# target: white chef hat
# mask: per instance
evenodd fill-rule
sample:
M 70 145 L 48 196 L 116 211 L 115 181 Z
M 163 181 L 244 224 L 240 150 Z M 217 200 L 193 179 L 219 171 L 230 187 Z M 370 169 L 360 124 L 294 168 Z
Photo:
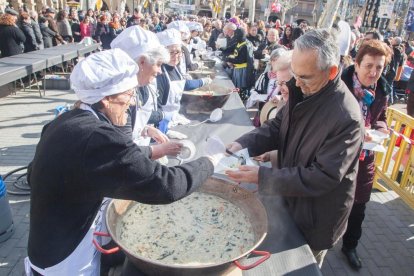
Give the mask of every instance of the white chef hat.
M 159 45 L 160 45 L 159 41 L 155 33 L 145 30 L 139 26 L 135 25 L 130 27 L 126 29 L 122 32 L 112 41 L 110 45 L 112 49 L 117 48 L 121 49 L 127 53 L 132 59 L 137 60 L 138 57 L 147 52 L 151 49 Z
M 170 23 L 167 25 L 167 29 L 175 29 L 181 32 L 182 34 L 182 39 L 188 39 L 190 36 L 190 31 L 185 21 L 179 20 L 178 21 L 174 21 Z
M 181 34 L 178 30 L 174 29 L 167 29 L 166 31 L 160 32 L 156 34 L 161 44 L 165 46 L 165 47 L 176 44 L 181 45 L 182 41 L 181 40 Z
M 338 26 L 340 30 L 340 33 L 337 39 L 340 51 L 340 55 L 344 56 L 348 55 L 350 43 L 351 43 L 351 30 L 349 24 L 346 22 L 341 20 L 341 21 L 338 22 Z
M 203 31 L 203 27 L 201 23 L 192 21 L 188 22 L 187 23 L 187 27 L 188 27 L 190 31 L 196 31 L 201 32 Z
M 104 97 L 124 92 L 137 86 L 138 84 L 137 77 L 138 67 L 135 62 L 123 51 L 119 49 L 113 49 L 93 54 L 82 60 L 75 66 L 70 77 L 71 85 L 79 99 L 86 104 L 93 104 L 98 102 L 104 98 Z

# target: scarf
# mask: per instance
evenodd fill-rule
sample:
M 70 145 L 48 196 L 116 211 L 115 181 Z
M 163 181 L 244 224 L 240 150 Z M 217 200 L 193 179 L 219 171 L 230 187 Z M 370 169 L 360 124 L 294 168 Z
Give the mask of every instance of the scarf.
M 270 81 L 274 80 L 273 85 L 273 86 L 270 93 L 268 93 L 268 96 L 266 101 L 267 101 L 272 98 L 273 95 L 277 87 L 277 82 L 276 77 L 277 79 L 277 73 L 270 71 L 266 74 L 268 74 L 269 81 L 269 85 L 270 85 Z
M 372 127 L 370 123 L 371 119 L 370 107 L 373 101 L 375 100 L 375 96 L 376 84 L 372 87 L 365 88 L 360 82 L 358 78 L 356 73 L 354 73 L 353 77 L 353 81 L 354 95 L 356 98 L 360 106 L 363 117 L 365 122 L 365 126 L 369 128 Z
M 358 78 L 356 73 L 354 73 L 353 76 L 353 81 L 354 95 L 356 98 L 360 106 L 362 115 L 365 123 L 365 128 L 370 128 L 371 126 L 371 116 L 370 107 L 375 98 L 375 93 L 376 85 L 375 83 L 374 87 L 364 88 L 360 82 Z M 368 150 L 362 150 L 359 159 L 361 161 L 363 161 L 368 154 Z

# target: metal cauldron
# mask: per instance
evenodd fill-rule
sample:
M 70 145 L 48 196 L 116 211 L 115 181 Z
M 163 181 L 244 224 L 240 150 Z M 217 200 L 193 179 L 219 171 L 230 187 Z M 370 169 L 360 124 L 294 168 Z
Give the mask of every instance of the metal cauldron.
M 190 114 L 197 114 L 201 113 L 206 114 L 210 114 L 214 109 L 218 108 L 222 108 L 227 101 L 234 89 L 224 87 L 218 84 L 212 83 L 211 85 L 202 87 L 199 89 L 191 91 L 184 91 L 181 100 L 181 105 L 185 113 Z
M 106 215 L 107 228 L 111 237 L 120 247 L 109 250 L 99 250 L 104 253 L 113 253 L 121 248 L 125 253 L 130 261 L 141 271 L 149 275 L 217 275 L 229 270 L 234 269 L 235 265 L 242 269 L 249 269 L 258 265 L 270 257 L 271 253 L 253 250 L 260 245 L 266 236 L 268 227 L 267 215 L 264 207 L 254 194 L 244 189 L 234 185 L 226 181 L 214 178 L 209 178 L 198 191 L 201 192 L 218 196 L 224 198 L 237 206 L 246 214 L 249 219 L 253 229 L 255 237 L 255 242 L 253 246 L 240 255 L 230 260 L 225 260 L 219 263 L 204 265 L 167 265 L 158 261 L 145 258 L 133 253 L 119 242 L 117 230 L 117 223 L 122 217 L 136 202 L 128 200 L 112 200 L 108 207 Z M 253 264 L 248 266 L 243 266 L 237 261 L 250 253 L 254 253 L 258 255 L 263 255 L 263 257 Z

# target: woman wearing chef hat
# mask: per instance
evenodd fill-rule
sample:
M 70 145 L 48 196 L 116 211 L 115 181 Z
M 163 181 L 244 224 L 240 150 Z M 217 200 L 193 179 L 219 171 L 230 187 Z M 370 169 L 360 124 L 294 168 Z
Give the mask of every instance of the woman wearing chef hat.
M 192 71 L 196 70 L 200 67 L 197 63 L 193 63 L 190 52 L 191 50 L 191 46 L 189 45 L 190 37 L 191 39 L 191 34 L 190 30 L 187 25 L 187 22 L 179 20 L 178 21 L 174 21 L 168 24 L 167 27 L 169 29 L 175 29 L 181 32 L 182 45 L 181 48 L 183 53 L 182 53 L 180 62 L 178 66 L 180 70 L 180 71 L 184 76 L 187 79 L 191 79 L 191 75 L 190 77 L 187 73 L 187 71 Z
M 159 92 L 158 103 L 161 105 L 167 120 L 171 121 L 172 125 L 181 124 L 187 124 L 191 122 L 182 115 L 178 114 L 180 107 L 180 102 L 183 91 L 189 91 L 211 83 L 213 81 L 209 78 L 204 78 L 197 80 L 185 80 L 177 66 L 180 62 L 182 53 L 181 44 L 181 33 L 175 29 L 168 29 L 164 31 L 156 34 L 160 42 L 160 43 L 166 47 L 170 54 L 170 60 L 167 64 L 163 64 L 162 67 L 163 74 L 157 76 L 157 88 Z
M 131 26 L 121 33 L 117 38 L 112 41 L 111 46 L 112 49 L 117 48 L 124 50 L 138 65 L 139 69 L 137 76 L 139 85 L 137 92 L 136 104 L 131 106 L 128 111 L 130 116 L 126 126 L 124 127 L 126 134 L 132 134 L 133 140 L 139 145 L 149 145 L 151 138 L 160 143 L 166 142 L 168 138 L 156 128 L 147 124 L 158 126 L 159 122 L 165 117 L 161 109 L 157 107 L 157 97 L 155 77 L 161 73 L 161 64 L 169 62 L 170 56 L 167 50 L 160 43 L 155 33 L 143 29 L 139 26 Z
M 213 164 L 217 163 L 215 153 L 176 167 L 165 167 L 150 159 L 157 158 L 151 147 L 139 147 L 126 135 L 115 126 L 125 125 L 127 118 L 126 111 L 134 100 L 134 89 L 138 84 L 136 75 L 138 70 L 136 63 L 120 49 L 113 49 L 92 55 L 81 61 L 75 67 L 70 78 L 73 88 L 81 103 L 80 108 L 64 113 L 44 127 L 34 158 L 28 170 L 28 180 L 31 186 L 30 229 L 28 247 L 28 256 L 25 260 L 25 268 L 27 275 L 99 275 L 100 257 L 93 244 L 93 233 L 102 229 L 101 211 L 102 198 L 109 197 L 133 200 L 149 204 L 163 204 L 175 201 L 191 193 L 205 181 L 213 172 Z

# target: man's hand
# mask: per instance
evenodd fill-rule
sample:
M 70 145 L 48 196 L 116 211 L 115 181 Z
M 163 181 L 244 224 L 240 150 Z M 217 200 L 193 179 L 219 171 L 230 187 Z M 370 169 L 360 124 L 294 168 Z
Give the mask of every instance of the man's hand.
M 258 184 L 259 176 L 259 167 L 257 166 L 245 166 L 245 165 L 239 167 L 239 171 L 225 171 L 225 174 L 232 180 L 239 183 L 241 182 Z
M 270 160 L 270 152 L 267 152 L 263 154 L 252 158 L 254 159 L 254 160 L 262 162 L 269 162 Z

